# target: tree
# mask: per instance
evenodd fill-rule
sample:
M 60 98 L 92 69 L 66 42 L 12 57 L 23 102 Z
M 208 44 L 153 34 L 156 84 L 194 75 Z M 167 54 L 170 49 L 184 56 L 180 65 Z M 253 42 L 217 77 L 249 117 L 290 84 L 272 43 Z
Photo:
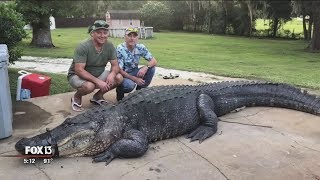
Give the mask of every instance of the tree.
M 204 2 L 197 0 L 199 1 L 187 1 L 187 4 L 189 8 L 189 15 L 193 29 L 194 32 L 200 30 L 200 31 L 204 29 L 200 26 L 204 25 L 206 16 L 206 11 L 204 7 L 204 4 L 206 4 L 206 2 Z
M 229 19 L 228 21 L 230 25 L 232 28 L 232 33 L 242 36 L 249 36 L 252 28 L 253 15 L 250 16 L 250 11 L 248 8 L 248 4 L 246 4 L 250 2 L 244 1 L 237 1 L 239 2 L 234 2 L 234 7 L 233 5 L 232 9 L 229 14 Z M 250 3 L 250 7 L 252 11 L 251 5 Z
M 167 5 L 165 3 L 157 1 L 148 1 L 147 3 L 142 6 L 143 7 L 139 9 L 139 13 L 146 26 L 153 26 L 154 30 L 154 31 L 158 31 L 162 28 L 168 28 L 169 23 L 169 19 L 171 16 L 171 12 Z
M 173 30 L 183 30 L 184 28 L 185 23 L 187 22 L 189 13 L 188 8 L 186 1 L 168 1 L 167 3 L 169 8 L 172 13 L 172 15 L 170 19 L 170 26 L 169 28 Z
M 307 48 L 308 49 L 312 52 L 319 52 L 320 50 L 320 11 L 319 6 L 320 8 L 320 2 L 318 1 L 309 1 L 297 0 L 293 2 L 294 13 L 298 15 L 302 15 L 303 17 L 303 22 L 304 36 L 305 40 L 310 40 L 310 42 Z M 309 27 L 307 30 L 306 25 L 306 24 L 308 20 Z M 307 21 L 306 16 L 310 16 L 309 17 Z M 311 32 L 312 32 L 312 36 L 311 37 Z M 313 26 L 313 30 L 312 30 L 312 26 Z
M 292 2 L 293 12 L 296 16 L 302 16 L 303 22 L 303 28 L 304 38 L 305 40 L 310 41 L 311 39 L 311 35 L 313 22 L 312 7 L 312 1 L 309 1 L 297 0 Z M 307 29 L 307 25 L 308 23 L 308 27 Z M 308 20 L 307 18 L 308 16 Z
M 226 34 L 227 32 L 227 26 L 228 18 L 227 14 L 228 10 L 227 9 L 226 2 L 224 1 L 211 1 L 211 6 L 210 11 L 211 9 L 210 16 L 211 16 L 210 21 L 211 19 L 209 30 L 210 33 L 221 34 Z
M 112 2 L 113 1 L 110 1 L 102 0 L 98 1 L 78 0 L 76 1 L 67 2 L 59 1 L 63 3 L 62 4 L 67 6 L 67 8 L 65 7 L 61 9 L 56 9 L 55 14 L 56 15 L 63 17 L 77 17 L 81 18 L 94 17 L 104 17 L 107 10 L 110 6 Z
M 26 21 L 27 22 L 31 25 L 33 29 L 33 33 L 32 40 L 31 44 L 38 47 L 53 47 L 50 30 L 50 23 L 49 18 L 52 14 L 54 10 L 55 9 L 51 7 L 54 7 L 57 2 L 52 1 L 30 0 L 18 0 L 16 1 L 17 5 L 17 10 L 23 14 Z
M 312 1 L 312 6 L 313 22 L 314 26 L 313 33 L 310 46 L 310 50 L 314 52 L 319 52 L 320 50 L 320 7 L 320 2 L 318 1 Z
M 225 0 L 221 0 L 222 2 L 222 8 L 224 12 L 223 14 L 224 20 L 224 25 L 223 23 L 224 27 L 223 25 L 224 34 L 225 34 L 229 33 L 226 31 L 228 31 L 227 27 L 228 29 L 229 20 L 228 22 L 229 18 L 229 14 L 231 11 L 230 12 L 231 8 L 232 6 L 233 8 L 233 2 L 231 1 Z
M 119 1 L 109 1 L 110 3 L 110 9 L 115 10 L 137 10 L 141 8 L 146 2 L 147 1 L 121 1 L 117 0 Z
M 5 44 L 8 46 L 9 56 L 10 54 L 9 60 L 11 63 L 17 60 L 21 57 L 22 51 L 22 50 L 17 47 L 17 45 L 22 39 L 22 38 L 26 37 L 26 33 L 23 28 L 25 23 L 24 23 L 23 19 L 22 14 L 16 12 L 14 8 L 15 8 L 14 4 L 10 3 L 8 4 L 4 3 L 0 3 L 0 25 L 1 23 L 0 30 L 0 44 Z
M 17 8 L 18 12 L 23 14 L 25 21 L 32 26 L 32 38 L 31 45 L 38 47 L 42 47 L 49 48 L 54 47 L 51 36 L 49 16 L 66 16 L 68 17 L 79 16 L 82 14 L 82 16 L 94 16 L 101 15 L 101 12 L 105 13 L 108 5 L 108 1 L 75 1 L 45 0 L 16 0 Z
M 247 12 L 249 17 L 248 34 L 245 34 L 250 37 L 252 36 L 252 30 L 255 29 L 255 23 L 257 16 L 257 12 L 259 9 L 263 9 L 266 5 L 266 3 L 265 1 L 253 0 L 244 0 L 244 6 L 247 6 Z
M 267 0 L 268 7 L 267 9 L 268 17 L 272 19 L 271 23 L 272 29 L 273 30 L 272 37 L 276 37 L 277 32 L 280 27 L 281 27 L 282 23 L 284 23 L 290 20 L 291 18 L 290 16 L 292 11 L 291 0 L 283 0 L 279 1 L 271 0 Z

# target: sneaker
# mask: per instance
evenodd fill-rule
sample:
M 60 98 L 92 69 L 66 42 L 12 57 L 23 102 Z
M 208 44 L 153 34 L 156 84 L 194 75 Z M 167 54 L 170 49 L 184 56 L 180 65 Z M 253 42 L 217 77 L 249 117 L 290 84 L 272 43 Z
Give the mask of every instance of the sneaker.
M 123 99 L 124 95 L 124 93 L 119 89 L 121 88 L 116 88 L 116 92 L 117 96 L 116 97 L 117 101 L 119 101 Z

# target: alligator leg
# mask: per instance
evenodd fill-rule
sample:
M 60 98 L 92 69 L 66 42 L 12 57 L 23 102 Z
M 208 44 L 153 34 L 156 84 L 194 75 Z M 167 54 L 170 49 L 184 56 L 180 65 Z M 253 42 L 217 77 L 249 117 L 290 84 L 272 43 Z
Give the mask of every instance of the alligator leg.
M 118 158 L 130 158 L 139 157 L 141 156 L 147 151 L 148 147 L 148 141 L 146 136 L 140 131 L 132 129 L 132 130 L 127 131 L 123 134 L 123 138 L 117 141 L 108 148 L 108 149 L 101 153 L 93 157 L 93 162 L 101 162 L 105 161 L 107 166 L 114 158 L 120 157 Z
M 188 135 L 187 138 L 191 138 L 191 141 L 199 140 L 199 143 L 203 142 L 205 139 L 213 135 L 217 130 L 217 123 L 219 119 L 218 118 L 214 111 L 214 103 L 210 96 L 209 96 L 205 94 L 200 94 L 197 101 L 197 107 L 200 115 L 201 125 Z

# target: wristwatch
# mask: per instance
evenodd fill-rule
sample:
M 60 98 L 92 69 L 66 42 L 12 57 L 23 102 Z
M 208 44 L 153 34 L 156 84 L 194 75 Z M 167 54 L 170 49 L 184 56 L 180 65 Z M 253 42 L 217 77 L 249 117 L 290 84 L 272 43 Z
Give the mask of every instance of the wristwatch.
M 147 65 L 147 67 L 148 69 L 153 68 L 151 66 Z

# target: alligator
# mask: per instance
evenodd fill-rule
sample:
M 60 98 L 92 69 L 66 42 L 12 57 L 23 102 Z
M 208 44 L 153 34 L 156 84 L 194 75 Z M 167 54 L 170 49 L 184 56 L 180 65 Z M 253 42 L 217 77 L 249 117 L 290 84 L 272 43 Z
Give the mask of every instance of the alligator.
M 130 94 L 117 103 L 93 108 L 66 120 L 55 128 L 46 132 L 30 138 L 23 138 L 16 143 L 15 147 L 18 152 L 24 155 L 25 146 L 52 146 L 55 156 L 60 157 L 91 156 L 94 162 L 104 162 L 108 165 L 114 158 L 133 158 L 142 156 L 148 149 L 149 144 L 156 141 L 184 135 L 192 141 L 199 141 L 200 143 L 216 133 L 219 117 L 231 112 L 238 108 L 258 106 L 287 108 L 313 114 L 320 117 L 320 98 L 305 91 L 290 85 L 281 83 L 242 81 L 227 81 L 208 84 L 196 85 L 184 85 L 156 86 L 143 89 Z

